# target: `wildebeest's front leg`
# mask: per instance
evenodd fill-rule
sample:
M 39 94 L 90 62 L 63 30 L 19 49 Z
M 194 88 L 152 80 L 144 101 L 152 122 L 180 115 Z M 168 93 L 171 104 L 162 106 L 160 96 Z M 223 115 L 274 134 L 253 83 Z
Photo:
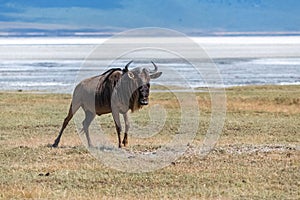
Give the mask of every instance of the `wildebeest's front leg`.
M 112 113 L 116 128 L 116 129 L 118 136 L 118 145 L 120 149 L 121 147 L 121 134 L 120 136 L 122 129 L 120 119 L 119 112 L 115 110 L 112 110 Z
M 126 113 L 124 114 L 123 115 L 123 116 L 125 124 L 125 129 L 124 138 L 122 142 L 124 146 L 127 146 L 128 142 L 128 141 L 127 137 L 130 126 L 129 120 L 128 118 L 128 114 Z

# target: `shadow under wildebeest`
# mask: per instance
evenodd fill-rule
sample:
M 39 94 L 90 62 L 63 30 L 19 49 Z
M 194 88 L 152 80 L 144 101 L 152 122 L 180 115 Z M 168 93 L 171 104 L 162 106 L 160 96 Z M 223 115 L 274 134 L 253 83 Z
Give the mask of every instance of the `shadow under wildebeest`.
M 61 129 L 52 147 L 57 147 L 59 143 L 64 130 L 69 122 L 80 107 L 85 111 L 85 118 L 82 124 L 83 126 L 82 130 L 86 135 L 88 146 L 93 147 L 89 134 L 89 127 L 96 115 L 100 115 L 112 113 L 118 137 L 118 145 L 121 149 L 123 143 L 125 147 L 128 143 L 127 137 L 129 128 L 128 111 L 130 110 L 133 112 L 140 109 L 145 105 L 148 105 L 148 100 L 150 89 L 150 79 L 155 79 L 161 76 L 162 72 L 158 72 L 158 68 L 153 61 L 154 70 L 149 70 L 148 68 L 138 67 L 131 70 L 128 69 L 129 65 L 134 61 L 130 61 L 125 67 L 124 69 L 118 68 L 112 68 L 100 75 L 85 79 L 77 85 L 74 91 L 72 100 L 67 117 L 65 118 Z M 121 134 L 122 128 L 119 114 L 122 114 L 125 122 L 125 129 L 123 141 L 121 141 Z

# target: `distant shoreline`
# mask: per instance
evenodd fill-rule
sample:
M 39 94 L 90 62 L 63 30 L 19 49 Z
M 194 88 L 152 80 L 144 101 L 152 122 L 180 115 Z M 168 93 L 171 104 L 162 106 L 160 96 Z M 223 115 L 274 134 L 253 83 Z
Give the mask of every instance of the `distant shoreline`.
M 112 37 L 118 34 L 123 31 L 117 32 L 112 32 L 90 31 L 77 31 L 57 30 L 53 31 L 45 30 L 37 30 L 33 31 L 29 31 L 19 32 L 9 31 L 11 32 L 0 31 L 0 38 L 9 38 L 13 37 L 30 38 L 44 38 L 59 37 L 66 38 L 70 37 L 87 38 L 107 38 Z M 188 32 L 182 33 L 189 37 L 236 37 L 245 36 L 249 37 L 256 36 L 262 37 L 275 36 L 300 36 L 300 31 L 279 31 L 269 32 L 265 31 L 241 32 L 221 32 L 223 31 L 217 32 L 206 32 L 197 31 L 193 32 Z

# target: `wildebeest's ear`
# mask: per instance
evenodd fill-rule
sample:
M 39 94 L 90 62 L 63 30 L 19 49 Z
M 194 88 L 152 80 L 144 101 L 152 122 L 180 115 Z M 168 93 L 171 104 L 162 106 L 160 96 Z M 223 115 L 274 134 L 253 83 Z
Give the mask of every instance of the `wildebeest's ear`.
M 162 74 L 162 72 L 157 72 L 153 74 L 150 74 L 150 78 L 153 79 L 159 78 Z
M 130 79 L 134 79 L 134 74 L 133 73 L 129 71 L 128 74 L 128 76 Z

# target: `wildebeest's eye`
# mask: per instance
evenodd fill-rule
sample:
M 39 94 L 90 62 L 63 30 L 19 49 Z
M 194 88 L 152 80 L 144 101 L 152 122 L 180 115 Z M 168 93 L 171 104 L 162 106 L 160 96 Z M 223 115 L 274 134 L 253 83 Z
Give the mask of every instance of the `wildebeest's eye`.
M 150 87 L 150 83 L 148 83 L 146 84 L 149 89 Z

